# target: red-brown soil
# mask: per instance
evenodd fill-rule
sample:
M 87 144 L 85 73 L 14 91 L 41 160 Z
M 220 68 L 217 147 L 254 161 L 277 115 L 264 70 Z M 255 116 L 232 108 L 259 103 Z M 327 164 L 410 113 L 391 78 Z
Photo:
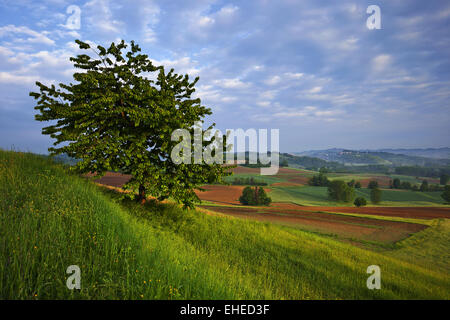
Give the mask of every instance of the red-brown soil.
M 213 185 L 209 185 L 202 188 L 206 190 L 205 192 L 200 191 L 196 191 L 196 195 L 197 194 L 201 200 L 211 201 L 223 204 L 240 204 L 238 200 L 242 193 L 244 186 L 235 186 Z
M 131 178 L 131 175 L 128 175 L 119 173 L 111 172 L 107 172 L 103 177 L 96 179 L 95 178 L 95 182 L 101 184 L 115 187 L 120 188 Z M 85 176 L 91 177 L 95 176 L 95 174 L 90 173 L 92 174 L 88 174 Z
M 308 210 L 319 211 L 335 212 L 350 213 L 356 213 L 372 215 L 389 216 L 407 218 L 429 219 L 442 218 L 450 218 L 450 208 L 436 207 L 364 207 L 360 208 L 354 207 L 303 207 Z
M 426 228 L 427 226 L 419 224 L 390 221 L 325 213 L 289 210 L 273 207 L 261 207 L 257 208 L 253 207 L 246 208 L 238 207 L 206 206 L 201 206 L 206 209 L 238 217 L 270 222 L 286 225 L 299 227 L 303 229 L 329 234 L 333 234 L 347 238 L 352 238 L 389 243 L 401 240 L 413 233 L 420 231 Z

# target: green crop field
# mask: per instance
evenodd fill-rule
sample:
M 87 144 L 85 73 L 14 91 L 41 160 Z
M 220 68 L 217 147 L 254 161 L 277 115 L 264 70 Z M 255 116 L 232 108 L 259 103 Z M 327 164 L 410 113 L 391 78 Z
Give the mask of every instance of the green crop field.
M 319 206 L 337 206 L 354 205 L 351 203 L 345 203 L 332 201 L 328 198 L 327 187 L 298 186 L 277 186 L 271 188 L 270 196 L 274 202 L 292 202 L 300 205 Z M 423 192 L 403 190 L 382 189 L 382 202 L 376 206 L 440 206 L 444 205 L 444 201 L 440 196 L 442 192 Z M 370 189 L 364 188 L 355 189 L 355 196 L 364 196 L 368 201 L 368 205 L 370 205 Z
M 235 218 L 193 210 L 183 210 L 171 203 L 160 204 L 150 201 L 144 206 L 121 198 L 120 194 L 101 188 L 81 177 L 67 174 L 66 169 L 50 162 L 47 158 L 31 154 L 0 151 L 0 299 L 261 299 L 450 299 L 450 289 L 448 249 L 450 244 L 448 222 L 443 219 L 434 221 L 431 227 L 396 244 L 389 251 L 375 252 L 297 229 Z M 367 268 L 371 265 L 379 265 L 382 271 L 382 290 L 370 290 L 366 288 Z M 81 290 L 69 290 L 66 286 L 66 268 L 71 265 L 78 265 L 81 270 Z M 313 198 L 319 196 L 305 188 Z M 440 264 L 433 263 L 440 258 Z

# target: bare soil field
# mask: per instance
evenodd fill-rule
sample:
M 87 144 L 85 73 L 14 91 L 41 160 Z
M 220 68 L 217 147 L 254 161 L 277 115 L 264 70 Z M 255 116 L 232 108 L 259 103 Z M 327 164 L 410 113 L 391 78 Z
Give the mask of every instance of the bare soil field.
M 243 190 L 245 186 L 237 186 L 215 185 L 209 185 L 202 188 L 206 190 L 205 192 L 200 191 L 196 191 L 197 196 L 202 200 L 210 201 L 215 202 L 221 204 L 240 204 L 238 200 L 241 195 Z
M 307 230 L 336 235 L 347 238 L 351 238 L 369 241 L 375 241 L 385 243 L 392 243 L 398 241 L 407 237 L 411 234 L 427 228 L 427 226 L 419 224 L 390 221 L 325 213 L 293 210 L 288 210 L 277 207 L 241 208 L 242 207 L 209 206 L 201 206 L 206 209 L 242 218 L 252 219 L 292 226 L 296 226 Z
M 104 176 L 98 179 L 95 179 L 95 182 L 101 184 L 115 187 L 120 188 L 131 178 L 131 175 L 128 175 L 119 173 L 111 172 L 107 172 Z M 95 174 L 89 174 L 85 176 L 91 177 L 95 176 Z
M 384 216 L 389 216 L 407 218 L 427 219 L 444 218 L 450 218 L 450 208 L 436 207 L 364 207 L 360 208 L 354 207 L 304 207 L 310 210 L 325 211 L 332 212 L 355 213 Z

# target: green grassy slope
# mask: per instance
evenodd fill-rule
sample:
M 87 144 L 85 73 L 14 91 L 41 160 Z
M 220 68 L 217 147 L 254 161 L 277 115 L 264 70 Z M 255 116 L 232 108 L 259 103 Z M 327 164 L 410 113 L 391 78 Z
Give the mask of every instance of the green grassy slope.
M 214 215 L 209 215 L 196 211 L 184 211 L 171 204 L 157 204 L 150 202 L 145 206 L 121 200 L 120 196 L 110 191 L 103 191 L 93 184 L 79 177 L 67 175 L 62 167 L 52 164 L 47 159 L 35 155 L 0 151 L 0 299 L 15 299 L 84 298 L 89 299 L 283 299 L 320 298 L 339 299 L 406 298 L 450 298 L 450 281 L 446 273 L 439 269 L 403 261 L 396 257 L 369 251 L 295 229 Z M 65 284 L 67 266 L 76 264 L 81 268 L 81 291 L 69 291 Z M 367 267 L 374 264 L 379 265 L 382 271 L 382 290 L 366 289 Z M 448 249 L 448 242 L 439 247 Z
M 272 188 L 270 195 L 273 202 L 292 202 L 300 205 L 313 206 L 352 206 L 352 203 L 345 203 L 332 201 L 328 198 L 327 187 L 298 186 L 277 186 Z M 422 192 L 406 190 L 382 189 L 382 202 L 376 206 L 443 206 L 444 202 L 440 195 L 443 192 Z M 368 205 L 370 205 L 370 189 L 364 188 L 355 189 L 355 196 L 360 196 L 365 197 L 368 201 Z

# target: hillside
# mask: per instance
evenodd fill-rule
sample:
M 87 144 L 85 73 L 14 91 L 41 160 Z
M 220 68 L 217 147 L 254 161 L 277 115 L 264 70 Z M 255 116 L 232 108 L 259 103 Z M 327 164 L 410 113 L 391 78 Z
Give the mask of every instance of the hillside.
M 294 155 L 315 157 L 323 160 L 336 162 L 347 165 L 375 165 L 398 166 L 424 166 L 428 167 L 439 166 L 446 166 L 450 165 L 450 159 L 438 159 L 434 157 L 425 157 L 416 155 L 417 153 L 412 152 L 408 154 L 381 151 L 361 150 L 351 150 L 334 148 L 334 149 L 307 151 L 298 153 L 293 153 Z M 424 152 L 420 154 L 428 155 L 428 153 Z
M 441 246 L 434 246 L 433 238 L 426 235 L 448 235 L 447 225 L 442 222 L 430 227 L 400 243 L 387 252 L 374 252 L 311 233 L 292 228 L 222 216 L 205 211 L 184 211 L 171 203 L 157 204 L 149 200 L 145 206 L 121 199 L 120 194 L 104 189 L 81 177 L 67 174 L 63 166 L 55 164 L 44 157 L 31 154 L 0 151 L 0 299 L 300 299 L 389 299 L 402 298 L 419 299 L 438 298 L 449 299 L 450 282 L 445 269 L 432 269 L 432 263 L 419 265 L 395 256 L 397 251 L 408 257 L 414 257 L 422 248 L 430 248 L 433 257 L 447 254 L 448 238 L 439 238 Z M 382 290 L 368 290 L 366 268 L 374 263 L 382 269 Z M 81 269 L 81 290 L 69 291 L 66 286 L 66 267 L 77 264 Z
M 450 148 L 446 147 L 448 148 L 422 148 L 416 149 L 418 148 L 410 149 L 381 149 L 376 151 L 385 152 L 396 154 L 399 154 L 422 157 L 440 159 L 450 159 Z

